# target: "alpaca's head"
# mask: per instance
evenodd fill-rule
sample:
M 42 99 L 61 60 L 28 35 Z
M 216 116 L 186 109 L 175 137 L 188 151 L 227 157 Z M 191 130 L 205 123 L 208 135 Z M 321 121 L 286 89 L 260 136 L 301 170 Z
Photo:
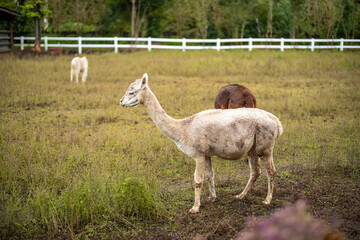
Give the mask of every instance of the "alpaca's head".
M 138 79 L 129 86 L 125 94 L 121 99 L 120 101 L 120 105 L 124 107 L 133 107 L 137 106 L 141 103 L 143 103 L 143 97 L 142 93 L 145 88 L 146 88 L 148 81 L 148 76 L 146 72 L 141 79 Z

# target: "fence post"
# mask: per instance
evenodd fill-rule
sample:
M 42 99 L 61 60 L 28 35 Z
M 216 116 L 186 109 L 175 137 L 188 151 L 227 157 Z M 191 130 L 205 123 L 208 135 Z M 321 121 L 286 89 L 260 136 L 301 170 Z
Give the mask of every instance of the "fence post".
M 249 41 L 249 51 L 252 51 L 252 39 L 250 36 Z
M 315 41 L 313 37 L 311 40 L 311 50 L 313 53 L 315 46 Z
M 219 38 L 217 38 L 217 43 L 216 41 L 217 47 L 217 51 L 220 51 L 220 45 L 221 43 Z
M 285 39 L 281 38 L 281 52 L 285 51 L 284 50 L 284 40 Z
M 183 40 L 182 43 L 182 50 L 183 52 L 186 51 L 186 39 L 185 38 L 181 39 Z
M 48 40 L 46 35 L 44 38 L 44 45 L 45 51 L 48 51 Z
M 116 35 L 114 38 L 114 52 L 117 53 L 118 53 L 118 40 Z
M 24 36 L 21 36 L 21 50 L 24 50 Z
M 148 52 L 152 51 L 151 50 L 151 46 L 152 42 L 151 41 L 151 37 L 148 37 Z
M 340 47 L 340 51 L 343 52 L 344 44 L 344 40 L 345 39 L 341 38 Z
M 81 36 L 79 37 L 78 38 L 78 54 L 82 54 L 82 48 L 81 44 L 82 44 Z

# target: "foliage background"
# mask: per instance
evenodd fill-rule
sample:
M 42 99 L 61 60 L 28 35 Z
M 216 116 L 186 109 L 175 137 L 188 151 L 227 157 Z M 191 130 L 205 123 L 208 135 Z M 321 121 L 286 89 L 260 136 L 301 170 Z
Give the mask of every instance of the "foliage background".
M 360 38 L 360 0 L 235 0 L 231 1 L 221 0 L 201 0 L 197 1 L 183 0 L 47 0 L 48 8 L 51 12 L 49 16 L 49 26 L 46 34 L 68 36 L 115 36 L 124 37 L 134 35 L 141 37 L 216 38 L 263 37 L 308 38 Z M 33 35 L 33 22 L 25 16 L 21 16 L 15 24 L 15 35 Z M 3 0 L 1 5 L 20 12 L 20 6 L 24 5 L 26 1 Z M 136 9 L 136 18 L 134 18 L 135 33 L 131 33 L 132 16 L 132 1 Z

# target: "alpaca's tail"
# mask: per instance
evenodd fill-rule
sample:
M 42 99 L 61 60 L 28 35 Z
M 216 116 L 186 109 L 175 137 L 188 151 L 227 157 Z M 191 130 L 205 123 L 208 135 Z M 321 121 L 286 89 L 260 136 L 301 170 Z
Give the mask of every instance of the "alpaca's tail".
M 282 135 L 283 131 L 283 127 L 279 119 L 274 115 L 270 113 L 269 114 L 270 118 L 274 120 L 276 124 L 278 129 L 278 133 L 276 138 L 278 138 Z

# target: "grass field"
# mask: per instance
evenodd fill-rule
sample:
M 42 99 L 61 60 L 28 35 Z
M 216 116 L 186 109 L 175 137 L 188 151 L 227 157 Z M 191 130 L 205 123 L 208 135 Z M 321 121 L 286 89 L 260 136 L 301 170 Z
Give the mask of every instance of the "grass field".
M 190 239 L 200 235 L 208 239 L 231 239 L 244 230 L 246 218 L 267 216 L 280 208 L 303 198 L 308 199 L 311 215 L 324 220 L 329 226 L 344 232 L 349 239 L 359 239 L 360 235 L 360 123 L 360 53 L 356 52 L 254 51 L 211 51 L 191 52 L 153 51 L 115 54 L 111 53 L 86 55 L 89 61 L 88 81 L 84 84 L 70 83 L 70 63 L 73 56 L 67 55 L 60 56 L 0 55 L 1 88 L 0 93 L 0 239 Z M 283 123 L 284 133 L 277 141 L 274 152 L 274 161 L 278 170 L 273 201 L 268 207 L 261 204 L 266 195 L 266 175 L 264 170 L 247 198 L 241 201 L 233 199 L 244 187 L 248 179 L 249 167 L 245 161 L 226 161 L 214 158 L 218 199 L 213 203 L 204 203 L 196 215 L 187 214 L 193 203 L 193 184 L 194 161 L 182 153 L 153 123 L 142 106 L 135 108 L 123 108 L 118 104 L 129 84 L 142 76 L 145 71 L 149 74 L 149 85 L 166 112 L 174 118 L 182 118 L 213 107 L 213 101 L 220 87 L 232 83 L 239 83 L 251 89 L 257 99 L 258 107 L 276 115 Z M 207 197 L 205 189 L 202 196 Z

